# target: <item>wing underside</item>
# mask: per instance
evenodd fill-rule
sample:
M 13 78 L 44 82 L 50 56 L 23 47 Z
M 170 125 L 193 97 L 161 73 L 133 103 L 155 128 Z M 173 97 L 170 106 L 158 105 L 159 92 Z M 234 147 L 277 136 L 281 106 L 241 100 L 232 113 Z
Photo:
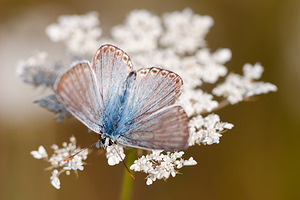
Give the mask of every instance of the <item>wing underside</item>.
M 147 116 L 135 124 L 135 128 L 129 132 L 130 133 L 119 136 L 117 141 L 122 144 L 129 146 L 141 148 L 146 149 L 159 149 L 163 150 L 170 151 L 178 150 L 187 148 L 187 141 L 189 136 L 188 129 L 188 118 L 185 112 L 181 106 L 177 105 L 171 105 L 155 112 Z
M 102 115 L 100 107 L 101 107 L 101 100 L 99 92 L 98 94 L 98 89 L 95 83 L 95 78 L 93 73 L 88 62 L 83 62 L 74 66 L 60 77 L 60 78 L 55 85 L 55 91 L 57 96 L 59 100 L 72 115 L 78 119 L 83 123 L 89 128 L 94 131 L 98 133 L 102 132 L 101 128 L 102 126 L 101 120 L 99 116 Z

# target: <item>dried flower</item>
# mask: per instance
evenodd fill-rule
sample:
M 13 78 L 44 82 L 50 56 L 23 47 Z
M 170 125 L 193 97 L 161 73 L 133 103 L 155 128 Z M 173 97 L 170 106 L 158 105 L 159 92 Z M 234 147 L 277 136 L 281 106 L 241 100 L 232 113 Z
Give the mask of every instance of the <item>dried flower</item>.
M 20 61 L 19 62 L 17 66 L 17 72 L 18 76 L 20 76 L 25 83 L 27 83 L 31 84 L 35 86 L 39 86 L 43 85 L 48 87 L 52 87 L 57 77 L 57 70 L 59 69 L 59 65 L 50 66 L 47 60 L 48 54 L 45 52 L 39 52 L 34 55 L 30 57 L 26 60 Z
M 67 111 L 65 107 L 64 107 L 60 104 L 59 103 L 57 98 L 55 94 L 50 94 L 49 96 L 38 99 L 34 101 L 34 103 L 38 103 L 41 107 L 45 107 L 46 108 L 50 111 L 56 113 L 58 113 L 57 114 L 56 118 L 58 122 L 61 122 L 63 118 L 67 117 L 72 115 Z

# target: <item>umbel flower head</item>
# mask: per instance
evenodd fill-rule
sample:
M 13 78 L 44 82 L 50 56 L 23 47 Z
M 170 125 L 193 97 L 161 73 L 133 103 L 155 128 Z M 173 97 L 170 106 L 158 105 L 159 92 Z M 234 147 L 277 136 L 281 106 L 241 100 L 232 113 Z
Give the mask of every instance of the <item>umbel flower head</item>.
M 43 159 L 51 165 L 46 169 L 48 170 L 52 170 L 52 176 L 50 177 L 50 181 L 53 186 L 57 189 L 60 189 L 60 182 L 59 175 L 63 173 L 70 174 L 70 171 L 73 171 L 77 173 L 78 170 L 82 171 L 84 169 L 83 165 L 87 164 L 83 161 L 87 159 L 88 151 L 87 149 L 82 150 L 78 147 L 76 145 L 76 137 L 72 136 L 69 143 L 65 142 L 62 144 L 62 148 L 59 148 L 59 146 L 54 144 L 50 147 L 54 151 L 51 157 L 49 157 L 44 147 L 40 146 L 37 151 L 31 151 L 31 154 L 34 158 L 39 159 Z M 67 161 L 65 160 L 67 159 L 75 154 L 75 153 L 79 153 L 76 155 L 71 159 Z
M 214 112 L 226 106 L 247 100 L 253 96 L 277 91 L 277 87 L 273 84 L 260 81 L 263 70 L 262 64 L 257 63 L 253 64 L 245 64 L 243 68 L 243 75 L 229 73 L 225 65 L 231 58 L 231 51 L 223 47 L 213 52 L 209 49 L 205 38 L 214 22 L 211 17 L 195 14 L 192 10 L 187 8 L 182 11 L 171 12 L 159 16 L 145 10 L 133 10 L 127 17 L 124 23 L 111 28 L 111 37 L 103 38 L 101 25 L 98 14 L 94 12 L 83 15 L 64 15 L 59 17 L 58 22 L 50 25 L 46 29 L 46 33 L 52 42 L 61 42 L 65 45 L 66 55 L 75 60 L 92 56 L 100 45 L 108 42 L 117 46 L 126 51 L 131 58 L 135 66 L 141 67 L 148 66 L 156 66 L 173 71 L 181 76 L 184 82 L 182 94 L 177 103 L 183 106 L 189 118 L 189 135 L 188 145 L 210 145 L 219 143 L 223 132 L 233 128 L 233 124 L 221 121 L 221 117 Z M 149 153 L 144 151 L 143 155 L 132 163 L 129 169 L 147 174 L 147 186 L 159 179 L 167 179 L 171 177 L 175 177 L 183 166 L 198 164 L 191 156 L 188 160 L 183 158 L 184 152 L 171 152 L 153 151 Z M 36 151 L 30 153 L 37 159 L 43 159 L 50 163 L 52 172 L 51 182 L 54 187 L 60 189 L 59 175 L 64 172 L 68 174 L 72 171 L 84 170 L 84 161 L 89 153 L 85 150 L 67 162 L 63 160 L 81 150 L 76 145 L 76 140 L 72 137 L 69 144 L 65 143 L 61 149 L 57 145 L 51 146 L 55 153 L 49 158 L 45 150 L 42 146 Z M 24 82 L 37 87 L 48 87 L 52 89 L 55 81 L 64 67 L 48 60 L 46 52 L 39 52 L 26 60 L 20 61 L 18 65 L 17 72 Z M 64 106 L 60 104 L 53 92 L 42 98 L 35 100 L 34 102 L 56 114 L 57 120 L 61 121 L 70 115 Z M 125 158 L 126 152 L 122 145 L 114 144 L 106 148 L 106 155 L 109 165 L 115 165 Z M 212 91 L 205 91 L 201 89 L 203 83 L 212 85 Z

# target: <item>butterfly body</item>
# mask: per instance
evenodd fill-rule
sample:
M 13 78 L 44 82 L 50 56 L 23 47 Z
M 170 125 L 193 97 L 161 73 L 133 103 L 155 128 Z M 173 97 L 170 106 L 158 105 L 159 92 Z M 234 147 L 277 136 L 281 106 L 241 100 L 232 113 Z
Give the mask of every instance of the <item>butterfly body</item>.
M 183 82 L 181 78 L 173 72 L 155 67 L 149 68 L 143 68 L 136 71 L 132 70 L 132 64 L 128 55 L 117 47 L 110 45 L 103 45 L 98 50 L 93 60 L 92 64 L 85 62 L 77 64 L 61 76 L 54 87 L 59 100 L 68 110 L 75 117 L 85 124 L 88 128 L 100 134 L 105 142 L 107 137 L 113 141 L 123 145 L 146 149 L 159 149 L 171 151 L 186 148 L 189 134 L 187 125 L 188 119 L 186 114 L 182 107 L 174 104 L 176 100 L 180 95 L 181 89 Z

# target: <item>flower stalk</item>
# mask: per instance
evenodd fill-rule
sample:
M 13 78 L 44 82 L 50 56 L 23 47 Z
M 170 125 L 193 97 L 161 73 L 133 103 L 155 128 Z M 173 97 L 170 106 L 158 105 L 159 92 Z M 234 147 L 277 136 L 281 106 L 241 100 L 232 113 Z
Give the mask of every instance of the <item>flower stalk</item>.
M 123 173 L 123 177 L 121 189 L 120 198 L 118 199 L 123 200 L 130 200 L 132 196 L 133 180 L 133 179 L 125 167 Z M 130 166 L 134 161 L 136 158 L 137 153 L 137 149 L 130 149 L 128 152 L 127 157 L 125 163 L 126 166 Z

